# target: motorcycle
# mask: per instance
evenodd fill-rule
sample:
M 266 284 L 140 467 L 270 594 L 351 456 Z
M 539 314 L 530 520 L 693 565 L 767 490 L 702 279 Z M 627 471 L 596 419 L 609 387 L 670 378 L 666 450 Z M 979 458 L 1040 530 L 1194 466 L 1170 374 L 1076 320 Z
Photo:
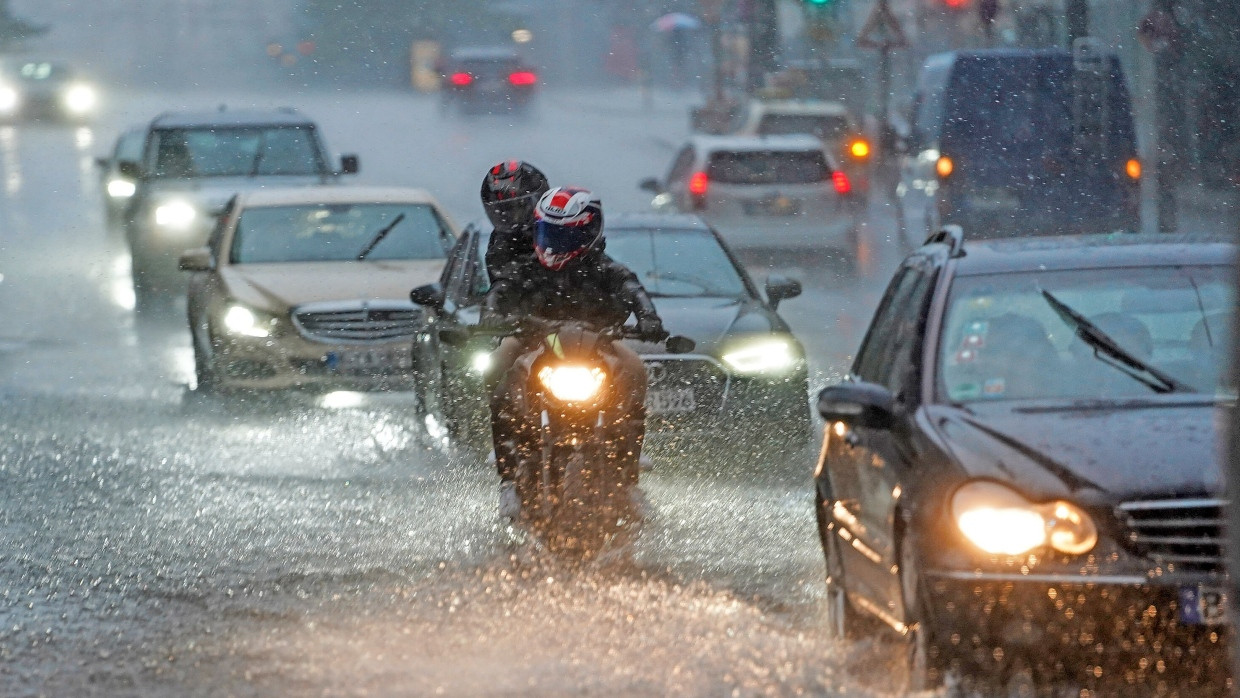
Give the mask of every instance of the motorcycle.
M 521 371 L 526 380 L 514 402 L 520 413 L 516 434 L 518 461 L 516 487 L 526 525 L 558 547 L 592 549 L 639 518 L 634 502 L 643 429 L 634 426 L 644 418 L 644 405 L 624 404 L 626 396 L 619 393 L 614 379 L 621 366 L 611 345 L 625 338 L 652 341 L 631 327 L 595 328 L 585 323 L 528 318 L 513 327 L 472 330 L 473 335 L 514 336 L 525 346 L 513 369 Z M 694 348 L 692 339 L 676 335 L 663 340 L 668 353 L 686 353 Z

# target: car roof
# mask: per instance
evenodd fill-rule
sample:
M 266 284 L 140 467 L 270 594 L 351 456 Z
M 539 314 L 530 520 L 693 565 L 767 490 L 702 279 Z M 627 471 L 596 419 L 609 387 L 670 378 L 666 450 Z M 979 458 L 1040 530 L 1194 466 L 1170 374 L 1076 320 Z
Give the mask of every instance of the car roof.
M 755 112 L 775 114 L 810 115 L 838 116 L 851 117 L 848 109 L 842 102 L 822 100 L 807 100 L 781 99 L 779 100 L 756 100 L 751 103 L 750 109 Z
M 1031 237 L 997 240 L 965 240 L 957 260 L 956 275 L 970 275 L 1012 272 L 1110 267 L 1157 267 L 1183 264 L 1194 265 L 1232 264 L 1238 249 L 1231 236 L 1202 234 L 1147 234 L 1113 233 L 1095 235 Z M 929 245 L 926 249 L 934 247 L 946 250 L 947 245 Z
M 822 141 L 811 135 L 805 134 L 792 134 L 788 135 L 760 135 L 748 136 L 726 135 L 695 135 L 688 140 L 696 149 L 707 152 L 720 151 L 752 152 L 778 150 L 795 151 L 813 150 L 822 151 L 823 147 Z
M 635 229 L 676 229 L 683 230 L 688 229 L 710 231 L 709 226 L 697 216 L 688 214 L 665 214 L 651 212 L 647 213 L 622 213 L 605 216 L 605 230 L 622 229 L 630 230 Z
M 151 128 L 198 128 L 254 126 L 314 126 L 313 121 L 290 107 L 271 110 L 252 110 L 248 109 L 232 110 L 223 107 L 217 110 L 165 112 L 156 117 L 151 123 Z
M 242 207 L 360 203 L 401 203 L 438 205 L 436 199 L 426 190 L 414 188 L 328 185 L 319 186 L 264 188 L 242 193 L 239 200 Z

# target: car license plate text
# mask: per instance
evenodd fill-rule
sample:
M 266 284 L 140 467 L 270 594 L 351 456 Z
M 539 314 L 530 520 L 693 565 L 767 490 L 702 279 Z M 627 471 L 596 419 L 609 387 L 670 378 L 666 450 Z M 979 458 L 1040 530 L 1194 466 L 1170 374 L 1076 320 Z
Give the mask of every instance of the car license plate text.
M 696 410 L 695 394 L 693 388 L 677 388 L 671 389 L 650 390 L 647 394 L 646 401 L 647 411 L 652 414 L 659 414 L 685 412 Z
M 1227 611 L 1227 597 L 1225 592 L 1218 588 L 1198 585 L 1181 587 L 1178 594 L 1180 618 L 1183 623 L 1194 625 L 1216 625 L 1224 622 Z
M 329 352 L 324 358 L 324 362 L 328 369 L 336 372 L 347 373 L 363 373 L 394 369 L 405 370 L 412 368 L 412 358 L 409 351 L 401 349 L 376 349 L 372 350 Z

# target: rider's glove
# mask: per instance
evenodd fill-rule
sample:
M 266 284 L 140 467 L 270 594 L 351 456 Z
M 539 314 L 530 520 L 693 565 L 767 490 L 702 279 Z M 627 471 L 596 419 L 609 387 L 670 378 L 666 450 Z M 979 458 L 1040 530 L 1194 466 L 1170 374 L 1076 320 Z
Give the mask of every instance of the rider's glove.
M 479 328 L 486 330 L 494 330 L 503 329 L 511 326 L 512 322 L 504 314 L 493 312 L 483 312 L 479 319 Z
M 638 319 L 636 328 L 639 334 L 645 339 L 649 341 L 661 341 L 667 338 L 669 334 L 664 328 L 661 319 L 656 316 L 645 316 Z

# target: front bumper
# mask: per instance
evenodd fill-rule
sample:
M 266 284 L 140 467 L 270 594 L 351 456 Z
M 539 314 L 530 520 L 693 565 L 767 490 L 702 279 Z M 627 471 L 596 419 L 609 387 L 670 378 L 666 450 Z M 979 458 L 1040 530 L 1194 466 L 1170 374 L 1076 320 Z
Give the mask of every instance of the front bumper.
M 414 383 L 409 340 L 368 343 L 327 343 L 312 341 L 295 334 L 278 335 L 268 338 L 218 337 L 213 339 L 214 353 L 211 360 L 219 386 L 230 389 L 275 390 L 299 388 L 320 389 L 382 390 L 410 390 Z

